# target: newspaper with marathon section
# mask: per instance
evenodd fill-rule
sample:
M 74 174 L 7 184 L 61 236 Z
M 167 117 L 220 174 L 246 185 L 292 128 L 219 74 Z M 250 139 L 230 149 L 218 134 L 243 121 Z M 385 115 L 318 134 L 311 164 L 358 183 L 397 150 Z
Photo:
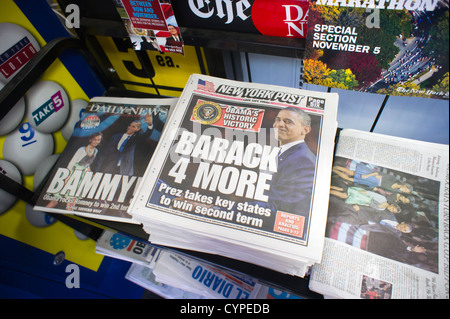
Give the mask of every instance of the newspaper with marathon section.
M 449 299 L 449 150 L 448 146 L 353 130 L 341 130 L 333 165 L 326 235 L 322 263 L 312 266 L 309 288 L 326 296 L 341 298 L 395 299 L 420 299 Z
M 128 211 L 136 221 L 141 222 L 152 243 L 221 255 L 256 264 L 282 272 L 303 277 L 310 266 L 321 260 L 329 195 L 330 177 L 335 137 L 338 97 L 336 93 L 315 92 L 285 87 L 235 81 L 202 75 L 192 75 L 189 80 L 166 126 L 158 146 Z

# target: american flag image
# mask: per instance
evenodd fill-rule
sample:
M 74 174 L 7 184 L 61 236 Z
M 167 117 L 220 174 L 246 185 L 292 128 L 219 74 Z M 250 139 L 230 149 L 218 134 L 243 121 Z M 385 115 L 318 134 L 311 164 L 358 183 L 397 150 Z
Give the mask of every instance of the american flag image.
M 214 85 L 214 83 L 209 81 L 206 81 L 199 79 L 197 88 L 198 90 L 202 90 L 210 92 L 215 92 Z
M 357 226 L 342 222 L 336 222 L 332 227 L 329 236 L 329 238 L 336 240 L 361 249 L 366 251 L 367 247 L 368 235 L 366 231 L 359 228 Z

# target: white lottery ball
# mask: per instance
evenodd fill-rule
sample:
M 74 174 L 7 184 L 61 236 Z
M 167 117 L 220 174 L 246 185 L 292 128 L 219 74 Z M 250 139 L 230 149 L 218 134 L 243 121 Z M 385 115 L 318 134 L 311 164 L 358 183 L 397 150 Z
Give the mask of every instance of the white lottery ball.
M 34 129 L 28 122 L 24 122 L 14 131 L 6 136 L 3 147 L 3 158 L 15 164 L 23 175 L 33 175 L 40 164 L 48 157 L 53 154 L 54 144 L 53 135 L 42 133 Z
M 51 133 L 59 130 L 64 124 L 68 117 L 70 106 L 70 101 L 66 92 L 58 83 L 51 81 L 41 81 L 34 84 L 29 90 L 25 96 L 27 107 L 26 117 L 30 124 L 39 131 L 45 133 Z
M 74 230 L 74 233 L 75 235 L 78 239 L 83 241 L 88 239 L 90 238 L 86 235 L 85 235 L 82 233 L 76 230 Z
M 6 83 L 14 77 L 17 73 L 37 52 L 40 48 L 39 44 L 33 36 L 24 28 L 15 24 L 9 23 L 0 23 L 0 81 Z
M 0 160 L 0 173 L 5 175 L 18 183 L 22 184 L 22 176 L 20 172 L 16 166 L 10 162 L 5 160 Z M 0 188 L 0 214 L 2 214 L 8 210 L 17 200 L 16 196 L 15 196 Z
M 25 214 L 28 221 L 33 226 L 41 228 L 46 227 L 55 223 L 56 219 L 48 214 L 45 213 L 45 212 L 34 210 L 32 206 L 28 204 L 27 204 L 25 208 Z
M 70 138 L 74 130 L 74 128 L 76 124 L 80 119 L 82 115 L 88 104 L 88 102 L 84 100 L 80 99 L 77 99 L 70 102 L 70 111 L 68 119 L 64 125 L 61 129 L 61 132 L 65 140 L 68 141 Z
M 33 189 L 37 189 L 43 181 L 60 156 L 60 154 L 53 154 L 45 159 L 37 168 L 33 178 Z
M 0 121 L 0 136 L 5 135 L 14 130 L 21 122 L 24 116 L 26 107 L 25 106 L 25 101 L 23 96 L 9 111 Z M 0 91 L 4 87 L 4 83 L 0 82 Z

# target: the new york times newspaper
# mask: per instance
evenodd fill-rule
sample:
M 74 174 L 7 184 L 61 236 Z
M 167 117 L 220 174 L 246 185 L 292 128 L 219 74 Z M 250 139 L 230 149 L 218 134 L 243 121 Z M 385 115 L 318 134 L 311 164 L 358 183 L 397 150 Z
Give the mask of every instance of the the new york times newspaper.
M 449 181 L 449 166 L 448 145 L 435 144 L 352 130 L 343 130 L 338 141 L 332 177 L 325 245 L 322 263 L 313 266 L 310 281 L 310 289 L 328 296 L 343 298 L 391 299 L 423 299 L 449 298 Z
M 251 249 L 258 249 L 268 252 L 278 253 L 288 258 L 300 259 L 312 263 L 320 261 L 328 203 L 331 166 L 336 128 L 337 94 L 322 93 L 283 87 L 233 81 L 200 75 L 193 75 L 188 82 L 163 135 L 130 210 L 132 215 L 145 225 L 154 225 L 149 231 L 151 242 L 158 242 L 158 234 L 167 239 L 168 233 L 172 230 L 173 241 L 164 241 L 166 245 L 177 240 L 176 246 L 188 241 L 191 234 L 228 242 Z M 197 249 L 205 251 L 214 251 L 214 246 L 202 244 Z
M 105 97 L 96 97 L 91 100 L 74 129 L 73 133 L 60 157 L 50 173 L 47 181 L 43 187 L 35 207 L 36 210 L 58 213 L 75 214 L 101 219 L 105 219 L 133 223 L 131 217 L 127 212 L 131 199 L 155 149 L 171 107 L 176 104 L 177 98 L 163 99 L 136 99 Z

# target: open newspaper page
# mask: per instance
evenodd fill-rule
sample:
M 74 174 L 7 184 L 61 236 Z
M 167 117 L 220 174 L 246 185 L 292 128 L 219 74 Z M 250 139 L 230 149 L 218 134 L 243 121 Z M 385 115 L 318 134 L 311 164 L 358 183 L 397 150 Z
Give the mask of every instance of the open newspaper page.
M 336 127 L 336 119 L 338 98 L 337 94 L 307 91 L 291 88 L 233 81 L 201 75 L 193 75 L 189 80 L 165 130 L 129 212 L 143 224 L 153 243 L 162 242 L 166 245 L 213 253 L 220 251 L 222 255 L 252 262 L 259 256 L 264 266 L 277 269 L 277 260 L 283 259 L 303 262 L 308 265 L 321 261 L 329 193 L 330 177 Z
M 178 100 L 177 98 L 159 99 L 137 99 L 106 97 L 94 97 L 89 103 L 76 126 L 64 150 L 50 173 L 47 181 L 41 190 L 35 209 L 48 212 L 80 215 L 88 217 L 131 223 L 135 223 L 127 212 L 133 195 L 152 156 L 162 132 L 166 119 Z
M 448 145 L 435 144 L 352 130 L 343 130 L 340 135 L 333 166 L 328 217 L 323 258 L 321 263 L 313 266 L 310 281 L 310 289 L 328 296 L 344 298 L 379 298 L 384 299 L 407 298 L 449 298 L 449 237 L 448 189 L 449 167 Z

